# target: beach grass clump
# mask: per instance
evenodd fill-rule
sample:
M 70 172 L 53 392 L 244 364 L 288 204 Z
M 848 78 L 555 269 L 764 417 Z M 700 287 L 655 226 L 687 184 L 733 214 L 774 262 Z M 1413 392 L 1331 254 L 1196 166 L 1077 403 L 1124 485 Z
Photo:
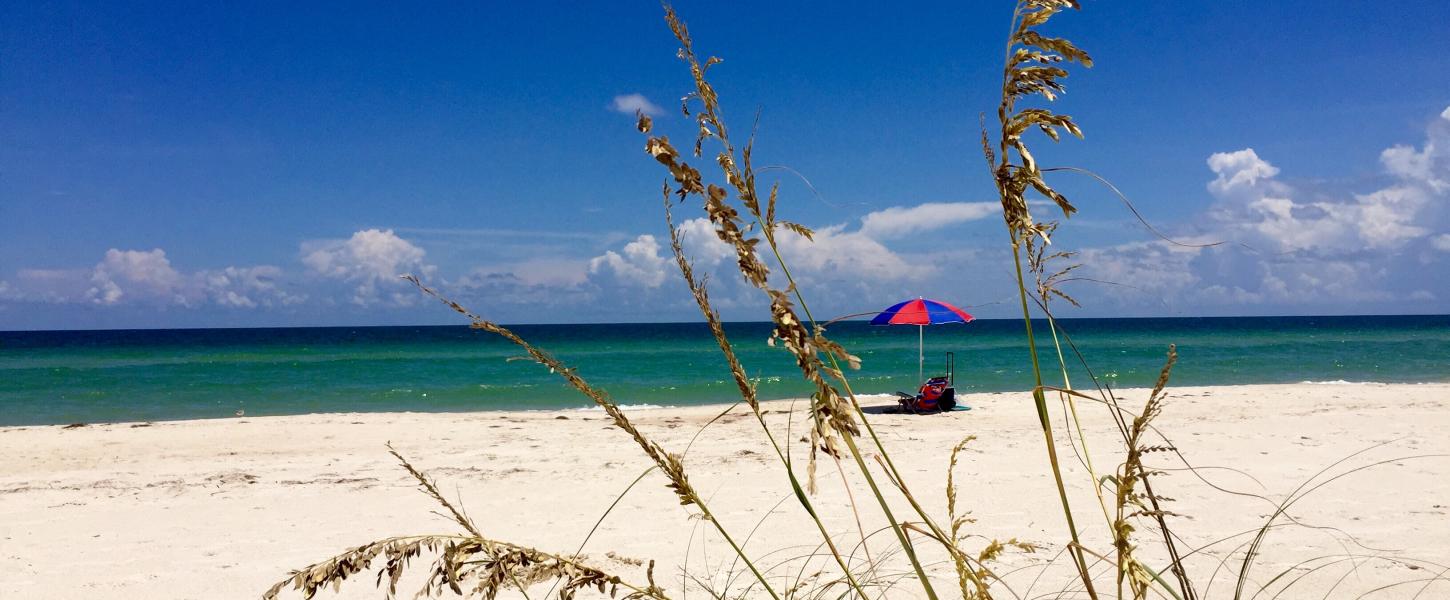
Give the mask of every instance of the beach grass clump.
M 1063 540 L 996 539 L 973 532 L 975 521 L 964 508 L 954 472 L 972 436 L 951 448 L 945 483 L 946 515 L 934 514 L 920 502 L 852 390 L 849 373 L 861 360 L 826 335 L 780 249 L 780 236 L 814 237 L 810 228 L 777 218 L 778 186 L 761 194 L 752 155 L 753 137 L 741 144 L 733 137 L 708 74 L 721 60 L 700 57 L 684 21 L 667 5 L 663 11 L 693 85 L 680 106 L 697 133 L 685 152 L 657 132 L 649 115 L 636 115 L 645 150 L 667 173 L 661 192 L 675 265 L 716 341 L 742 404 L 762 430 L 781 481 L 816 533 L 798 554 L 746 550 L 747 523 L 726 523 L 691 482 L 684 450 L 669 450 L 639 429 L 606 391 L 589 383 L 582 374 L 511 331 L 446 298 L 414 276 L 408 280 L 467 319 L 472 327 L 504 338 L 597 405 L 651 463 L 643 478 L 656 471 L 676 500 L 729 548 L 731 571 L 723 578 L 685 573 L 680 579 L 713 598 L 825 599 L 958 596 L 964 600 L 1054 598 L 1195 600 L 1206 596 L 1221 572 L 1235 572 L 1239 583 L 1227 597 L 1241 600 L 1268 589 L 1281 594 L 1290 584 L 1283 574 L 1252 590 L 1249 575 L 1266 535 L 1289 520 L 1288 507 L 1321 484 L 1301 489 L 1279 504 L 1263 526 L 1191 548 L 1171 527 L 1177 517 L 1153 483 L 1168 472 L 1154 457 L 1182 461 L 1182 468 L 1197 473 L 1154 424 L 1166 407 L 1166 392 L 1177 354 L 1171 345 L 1159 377 L 1139 408 L 1129 409 L 1111 387 L 1090 374 L 1091 387 L 1080 391 L 1068 378 L 1068 357 L 1088 365 L 1051 309 L 1055 302 L 1079 303 L 1062 288 L 1078 265 L 1056 266 L 1076 258 L 1071 251 L 1047 251 L 1059 223 L 1039 220 L 1029 210 L 1037 197 L 1047 198 L 1067 219 L 1078 209 L 1045 178 L 1068 167 L 1042 167 L 1026 141 L 1033 130 L 1057 142 L 1063 134 L 1084 135 L 1073 119 L 1048 108 L 1065 90 L 1066 64 L 1093 65 L 1089 55 L 1072 42 L 1043 32 L 1058 13 L 1080 8 L 1075 0 L 1018 0 L 1012 13 L 994 136 L 983 123 L 982 149 L 999 197 L 1015 270 L 1034 405 L 1065 531 Z M 388 538 L 366 544 L 294 572 L 264 594 L 274 599 L 290 588 L 308 597 L 376 568 L 378 585 L 392 598 L 411 561 L 425 553 L 435 557 L 425 571 L 420 596 L 447 594 L 492 598 L 506 590 L 527 598 L 548 582 L 547 597 L 570 598 L 581 592 L 629 598 L 669 598 L 649 567 L 643 581 L 630 581 L 600 569 L 576 553 L 552 553 L 489 537 L 418 469 L 394 451 L 400 463 L 461 531 L 455 534 Z M 806 465 L 793 460 L 793 435 L 779 436 L 768 424 L 754 384 L 712 305 L 706 278 L 696 273 L 674 221 L 674 209 L 690 202 L 700 206 L 715 236 L 732 250 L 739 274 L 769 306 L 773 341 L 787 352 L 812 391 L 807 406 Z M 814 498 L 819 460 L 833 461 L 848 495 L 854 532 L 832 531 Z M 1052 560 L 1040 564 L 1031 585 L 1021 592 L 1009 584 L 1001 562 L 1011 553 L 1033 555 L 1052 545 L 1067 557 L 1071 575 L 1046 585 L 1052 592 L 1031 594 L 1041 579 L 1059 574 Z M 1065 438 L 1085 469 L 1103 523 L 1090 529 L 1079 523 L 1057 446 Z M 1116 433 L 1116 466 L 1102 474 L 1088 449 L 1079 401 L 1103 410 Z M 1044 360 L 1033 324 L 1045 317 L 1054 352 Z M 1205 581 L 1192 580 L 1187 560 L 1193 556 L 1216 566 Z M 847 464 L 872 494 L 859 501 L 850 494 Z M 1047 395 L 1057 395 L 1066 431 L 1055 432 Z M 1214 553 L 1214 545 L 1253 535 L 1233 551 Z M 1052 359 L 1062 381 L 1048 383 Z
M 263 600 L 273 600 L 290 587 L 309 599 L 328 587 L 337 588 L 346 578 L 372 569 L 372 562 L 381 556 L 385 563 L 377 571 L 377 584 L 382 587 L 386 579 L 385 596 L 390 599 L 396 597 L 399 583 L 412 560 L 426 551 L 438 555 L 425 574 L 425 582 L 414 596 L 433 597 L 448 591 L 458 595 L 494 599 L 507 585 L 519 591 L 545 581 L 561 582 L 556 589 L 561 600 L 571 598 L 583 589 L 629 600 L 648 599 L 669 600 L 664 590 L 655 583 L 653 563 L 649 565 L 646 585 L 633 585 L 620 578 L 584 564 L 580 557 L 554 554 L 485 537 L 476 524 L 438 491 L 436 484 L 389 446 L 388 450 L 415 479 L 422 490 L 442 507 L 453 521 L 463 529 L 464 534 L 407 536 L 382 539 L 350 549 L 342 554 L 296 571 L 262 594 Z

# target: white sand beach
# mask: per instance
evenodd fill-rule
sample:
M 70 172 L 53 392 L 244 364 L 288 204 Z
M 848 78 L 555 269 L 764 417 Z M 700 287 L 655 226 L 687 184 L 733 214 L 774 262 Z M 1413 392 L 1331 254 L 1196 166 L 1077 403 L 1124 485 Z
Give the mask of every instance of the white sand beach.
M 455 532 L 383 446 L 388 441 L 434 478 L 492 537 L 557 552 L 573 552 L 599 516 L 648 464 L 631 439 L 612 427 L 600 411 L 340 414 L 62 427 L 8 427 L 0 434 L 0 599 L 255 598 L 292 569 L 319 561 L 354 545 L 390 535 Z M 1350 597 L 1389 583 L 1436 577 L 1450 554 L 1450 385 L 1301 384 L 1174 388 L 1159 425 L 1214 486 L 1280 500 L 1319 471 L 1358 451 L 1371 449 L 1329 470 L 1332 474 L 1387 460 L 1324 486 L 1293 506 L 1291 514 L 1306 526 L 1274 530 L 1250 579 L 1260 585 L 1295 563 L 1317 557 L 1357 556 L 1312 572 L 1280 597 L 1320 598 L 1336 584 L 1335 597 Z M 940 522 L 945 522 L 944 476 L 950 448 L 965 435 L 978 436 L 959 465 L 960 502 L 978 520 L 967 529 L 986 538 L 1016 538 L 1043 546 L 1035 555 L 1008 555 L 1002 571 L 1043 564 L 1056 557 L 1068 538 L 1028 393 L 967 395 L 972 411 L 930 416 L 883 414 L 870 417 L 911 486 Z M 632 411 L 641 429 L 672 452 L 685 451 L 691 479 L 718 515 L 766 565 L 811 552 L 820 539 L 795 500 L 757 425 L 742 407 L 692 438 L 723 406 Z M 729 550 L 665 489 L 662 477 L 652 472 L 621 502 L 582 551 L 593 565 L 642 580 L 640 561 L 656 560 L 660 583 L 678 599 L 683 574 L 719 584 L 731 568 Z M 1155 481 L 1156 492 L 1176 499 L 1168 509 L 1187 516 L 1172 521 L 1187 548 L 1256 528 L 1274 509 L 1268 501 L 1221 491 L 1188 471 L 1173 471 Z M 1063 460 L 1087 546 L 1107 550 L 1106 525 L 1084 468 L 1065 445 Z M 821 463 L 817 503 L 846 547 L 860 539 L 835 463 Z M 1098 470 L 1119 460 L 1105 409 L 1083 405 Z M 1066 571 L 1054 569 L 1033 585 L 1037 568 L 1010 575 L 1016 593 L 1028 598 L 1074 585 Z M 1450 598 L 1450 581 L 1388 587 L 1372 597 Z M 853 464 L 845 469 L 868 531 L 884 523 Z M 380 598 L 372 576 L 361 576 L 322 598 Z M 1237 560 L 1219 570 L 1208 597 L 1231 597 Z M 1188 565 L 1200 588 L 1213 574 L 1218 560 L 1198 555 Z M 773 402 L 766 418 L 784 435 L 790 402 Z M 931 572 L 939 587 L 956 588 L 951 566 L 938 563 Z M 797 422 L 790 446 L 803 467 L 806 448 Z M 894 545 L 889 533 L 870 538 L 878 557 Z M 1241 536 L 1210 549 L 1222 558 L 1249 538 Z M 1126 407 L 1140 407 L 1144 390 L 1123 390 Z M 1405 556 L 1428 563 L 1394 563 L 1373 556 Z M 1147 559 L 1153 531 L 1140 527 Z M 914 587 L 903 584 L 891 597 L 911 597 Z M 1164 453 L 1153 464 L 1177 467 Z

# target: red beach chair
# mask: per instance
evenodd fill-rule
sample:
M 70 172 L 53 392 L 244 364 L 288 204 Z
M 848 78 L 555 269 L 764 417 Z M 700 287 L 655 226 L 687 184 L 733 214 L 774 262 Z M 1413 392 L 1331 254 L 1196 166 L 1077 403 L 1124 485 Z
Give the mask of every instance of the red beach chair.
M 919 387 L 917 394 L 909 394 L 897 391 L 898 401 L 903 409 L 918 414 L 937 412 L 950 411 L 956 406 L 954 384 L 954 353 L 947 353 L 947 375 L 930 378 Z

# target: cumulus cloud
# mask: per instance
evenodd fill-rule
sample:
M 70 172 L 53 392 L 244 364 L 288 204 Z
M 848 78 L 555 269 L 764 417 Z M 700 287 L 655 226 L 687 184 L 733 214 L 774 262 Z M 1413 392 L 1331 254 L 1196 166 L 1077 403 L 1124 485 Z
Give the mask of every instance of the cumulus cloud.
M 733 265 L 735 260 L 735 251 L 733 247 L 719 239 L 712 224 L 705 218 L 694 218 L 681 222 L 677 227 L 683 248 L 687 256 L 698 264 L 710 266 L 716 266 L 727 260 Z
M 21 269 L 14 284 L 9 284 L 0 299 L 19 302 L 34 302 L 58 304 L 90 304 L 100 306 L 134 305 L 196 307 L 211 305 L 233 308 L 253 308 L 296 304 L 303 300 L 303 296 L 285 291 L 278 284 L 282 269 L 267 265 L 184 272 L 175 268 L 164 250 L 158 248 L 149 250 L 108 250 L 99 263 L 89 269 Z
M 181 285 L 183 277 L 171 265 L 164 251 L 159 248 L 147 251 L 109 249 L 101 263 L 94 268 L 91 277 L 92 287 L 86 291 L 86 298 L 94 303 L 106 305 L 116 304 L 129 294 L 166 303 L 172 303 L 184 305 L 188 303 L 185 287 Z
M 1420 149 L 1404 145 L 1398 145 L 1384 150 L 1381 155 L 1381 162 L 1388 172 L 1411 184 L 1423 186 L 1436 193 L 1450 192 L 1450 107 L 1440 114 L 1439 121 L 1430 126 L 1427 139 Z
M 1271 180 L 1279 174 L 1279 169 L 1259 157 L 1252 147 L 1238 151 L 1213 153 L 1207 160 L 1208 167 L 1216 174 L 1216 178 L 1208 184 L 1209 190 L 1218 197 L 1227 197 L 1243 191 L 1252 191 L 1265 189 L 1276 190 L 1280 189 L 1278 183 Z
M 666 268 L 669 261 L 660 254 L 661 246 L 654 236 L 645 234 L 628 243 L 618 252 L 611 250 L 590 260 L 588 264 L 589 275 L 612 277 L 621 281 L 649 288 L 659 288 L 664 282 L 667 275 Z
M 875 239 L 890 239 L 938 229 L 999 214 L 1001 204 L 993 202 L 957 202 L 953 203 L 926 203 L 909 207 L 893 207 L 871 213 L 862 218 L 859 234 Z
M 1432 141 L 1419 150 L 1409 146 L 1399 145 L 1384 150 L 1381 155 L 1381 161 L 1389 172 L 1406 179 L 1422 182 L 1435 191 L 1444 191 L 1450 184 L 1438 176 L 1435 161 L 1436 149 Z
M 301 261 L 311 273 L 324 278 L 342 281 L 353 285 L 351 302 L 363 307 L 383 302 L 398 304 L 411 304 L 417 296 L 403 290 L 404 282 L 399 281 L 399 275 L 413 274 L 425 277 L 433 274 L 437 268 L 424 262 L 426 251 L 397 235 L 391 230 L 368 229 L 355 232 L 349 239 L 303 243 Z
M 663 109 L 641 94 L 637 93 L 614 96 L 609 109 L 622 113 L 632 115 L 638 112 L 651 116 L 658 116 L 664 113 Z

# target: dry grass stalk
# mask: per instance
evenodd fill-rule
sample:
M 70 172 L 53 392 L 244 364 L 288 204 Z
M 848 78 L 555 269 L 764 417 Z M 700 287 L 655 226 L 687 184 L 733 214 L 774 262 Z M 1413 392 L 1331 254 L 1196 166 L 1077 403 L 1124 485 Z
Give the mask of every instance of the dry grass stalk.
M 1035 292 L 1044 307 L 1049 304 L 1053 298 L 1060 298 L 1075 307 L 1082 306 L 1079 302 L 1060 288 L 1060 284 L 1064 282 L 1073 271 L 1084 265 L 1080 263 L 1074 263 L 1050 272 L 1054 263 L 1071 260 L 1077 256 L 1076 251 L 1057 251 L 1046 253 L 1049 245 L 1046 241 L 1056 230 L 1059 224 L 1054 221 L 1041 224 L 1042 237 L 1030 236 L 1025 238 L 1026 254 L 1030 271 L 1035 275 Z
M 1113 526 L 1114 545 L 1118 570 L 1117 581 L 1120 598 L 1125 582 L 1129 587 L 1135 599 L 1145 598 L 1157 575 L 1139 561 L 1135 554 L 1136 547 L 1131 538 L 1135 529 L 1131 520 L 1140 517 L 1153 517 L 1166 532 L 1164 518 L 1172 514 L 1160 508 L 1159 502 L 1163 498 L 1156 497 L 1147 486 L 1149 477 L 1163 474 L 1145 466 L 1143 459 L 1148 453 L 1172 451 L 1173 447 L 1148 445 L 1144 443 L 1144 437 L 1149 431 L 1151 422 L 1161 413 L 1164 399 L 1163 392 L 1177 358 L 1176 348 L 1170 346 L 1167 360 L 1146 402 L 1127 427 L 1125 441 L 1128 454 L 1112 479 L 1115 490 L 1116 517 Z M 1146 486 L 1140 491 L 1139 484 Z M 1175 565 L 1179 562 L 1174 555 Z
M 952 448 L 946 475 L 946 498 L 948 518 L 950 525 L 950 537 L 942 542 L 947 547 L 958 577 L 959 590 L 964 600 L 993 600 L 992 585 L 1002 578 L 987 565 L 995 561 L 1007 550 L 1014 549 L 1029 553 L 1035 552 L 1040 548 L 1034 544 L 1013 538 L 1004 541 L 995 539 L 987 540 L 987 544 L 974 557 L 962 547 L 962 542 L 971 537 L 964 532 L 965 526 L 977 521 L 965 513 L 958 514 L 958 494 L 955 475 L 960 455 L 972 441 L 977 440 L 976 436 L 967 436 Z M 927 536 L 936 537 L 936 532 L 924 531 Z
M 398 460 L 408 473 L 418 481 L 423 491 L 447 510 L 452 519 L 462 527 L 476 539 L 490 559 L 496 561 L 500 560 L 500 554 L 494 545 L 464 513 L 459 510 L 440 493 L 435 484 L 394 449 L 389 442 L 387 446 L 389 452 Z M 520 580 L 513 571 L 508 571 L 511 582 L 519 591 L 528 600 L 527 587 L 526 583 Z M 390 592 L 396 588 L 398 573 L 393 573 L 391 579 Z
M 1018 102 L 1036 94 L 1050 102 L 1065 89 L 1059 81 L 1069 74 L 1058 64 L 1074 61 L 1087 67 L 1092 65 L 1091 58 L 1067 39 L 1045 37 L 1035 29 L 1046 23 L 1058 12 L 1067 8 L 1080 9 L 1077 0 L 1020 0 L 1014 12 L 1013 32 L 1008 41 L 1001 100 L 997 111 L 1001 126 L 997 158 L 988 150 L 989 162 L 995 162 L 995 178 L 1002 203 L 1005 222 L 1014 235 L 1014 246 L 1020 238 L 1036 235 L 1047 239 L 1043 225 L 1032 219 L 1026 199 L 1026 191 L 1032 188 L 1055 202 L 1068 217 L 1077 209 L 1042 179 L 1042 171 L 1021 137 L 1030 129 L 1038 129 L 1055 141 L 1060 140 L 1059 128 L 1081 138 L 1083 134 L 1069 116 L 1056 114 L 1044 108 L 1017 109 Z M 1010 157 L 1014 151 L 1019 159 L 1015 163 Z
M 1060 138 L 1058 128 L 1081 138 L 1082 133 L 1069 116 L 1056 114 L 1044 108 L 1018 108 L 1019 102 L 1034 95 L 1051 102 L 1064 89 L 1060 81 L 1068 72 L 1058 65 L 1069 61 L 1091 67 L 1091 58 L 1067 39 L 1044 37 L 1037 29 L 1063 9 L 1080 7 L 1076 0 L 1019 0 L 1013 14 L 1011 34 L 1006 45 L 1001 98 L 998 109 L 999 133 L 997 152 L 993 151 L 984 128 L 982 139 L 983 150 L 993 174 L 1012 248 L 1022 315 L 1036 387 L 1033 394 L 1050 464 L 1071 538 L 1069 549 L 1088 597 L 1097 598 L 1062 477 L 1042 386 L 1041 367 L 1034 338 L 1020 253 L 1024 238 L 1039 237 L 1048 242 L 1047 226 L 1036 222 L 1030 214 L 1026 195 L 1029 188 L 1053 200 L 1067 217 L 1076 210 L 1067 199 L 1044 181 L 1036 160 L 1022 138 L 1029 129 L 1038 129 L 1055 141 Z
M 957 489 L 954 475 L 958 462 L 959 455 L 977 436 L 968 436 L 953 447 L 950 455 L 946 478 L 946 497 L 948 518 L 950 525 L 950 544 L 957 547 L 963 538 L 962 528 L 975 520 L 963 514 L 959 517 L 957 513 Z M 959 588 L 964 600 L 991 599 L 989 587 L 980 573 L 970 566 L 964 553 L 952 552 L 952 558 L 958 577 Z

